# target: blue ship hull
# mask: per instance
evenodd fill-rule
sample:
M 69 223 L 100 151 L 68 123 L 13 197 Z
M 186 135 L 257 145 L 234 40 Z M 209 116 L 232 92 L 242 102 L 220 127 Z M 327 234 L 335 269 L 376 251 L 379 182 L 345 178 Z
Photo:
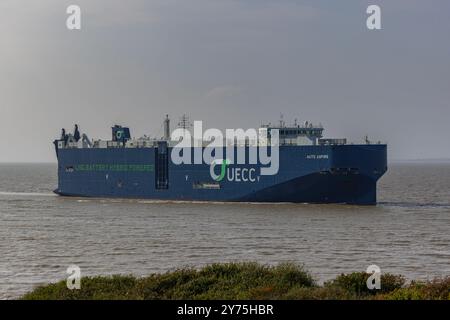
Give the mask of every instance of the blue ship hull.
M 279 146 L 280 161 L 278 174 L 271 176 L 253 176 L 253 181 L 243 174 L 254 168 L 253 172 L 259 172 L 260 165 L 231 165 L 224 179 L 218 183 L 211 178 L 209 164 L 185 164 L 177 165 L 171 162 L 171 156 L 166 156 L 165 166 L 161 166 L 157 148 L 65 148 L 57 151 L 58 163 L 58 187 L 54 192 L 66 196 L 151 199 L 185 201 L 221 201 L 266 202 L 323 203 L 339 203 L 369 205 L 377 204 L 376 189 L 377 180 L 387 171 L 387 148 L 385 144 L 351 145 Z M 170 155 L 171 148 L 166 153 Z

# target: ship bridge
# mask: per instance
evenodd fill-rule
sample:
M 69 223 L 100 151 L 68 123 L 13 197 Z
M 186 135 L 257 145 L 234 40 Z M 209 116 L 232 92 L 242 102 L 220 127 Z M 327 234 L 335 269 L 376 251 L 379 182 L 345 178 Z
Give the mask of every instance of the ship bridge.
M 302 124 L 297 124 L 297 120 L 292 126 L 287 126 L 284 121 L 280 120 L 280 122 L 278 125 L 274 126 L 270 124 L 264 124 L 260 127 L 267 130 L 269 139 L 270 139 L 272 130 L 278 130 L 279 134 L 279 145 L 324 145 L 345 144 L 347 143 L 346 139 L 322 139 L 324 127 L 320 124 L 316 125 L 307 121 Z

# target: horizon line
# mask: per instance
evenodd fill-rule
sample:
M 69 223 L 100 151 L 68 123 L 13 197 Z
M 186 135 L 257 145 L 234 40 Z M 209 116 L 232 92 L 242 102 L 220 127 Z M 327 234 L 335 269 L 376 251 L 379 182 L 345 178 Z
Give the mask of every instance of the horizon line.
M 391 159 L 387 161 L 390 162 L 396 163 L 401 162 L 440 162 L 438 161 L 445 162 L 450 162 L 450 158 L 407 158 L 401 159 L 403 158 L 399 158 L 395 159 Z M 0 164 L 56 164 L 59 162 L 55 161 L 0 161 Z

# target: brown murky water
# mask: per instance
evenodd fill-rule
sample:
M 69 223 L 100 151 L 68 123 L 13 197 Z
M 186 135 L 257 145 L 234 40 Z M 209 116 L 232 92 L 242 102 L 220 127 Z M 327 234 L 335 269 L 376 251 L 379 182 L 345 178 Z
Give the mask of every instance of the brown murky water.
M 80 266 L 82 275 L 107 274 L 127 274 L 144 275 L 154 272 L 161 272 L 185 266 L 200 266 L 207 263 L 230 261 L 256 261 L 268 264 L 290 261 L 304 264 L 320 282 L 331 278 L 343 272 L 362 271 L 372 264 L 377 264 L 383 272 L 402 273 L 410 279 L 428 279 L 433 277 L 450 275 L 450 164 L 391 164 L 389 171 L 379 183 L 379 205 L 371 207 L 335 205 L 281 204 L 165 203 L 161 202 L 63 198 L 51 194 L 56 184 L 56 165 L 49 164 L 33 165 L 0 164 L 0 298 L 6 299 L 18 297 L 39 284 L 65 279 L 67 267 L 72 264 Z

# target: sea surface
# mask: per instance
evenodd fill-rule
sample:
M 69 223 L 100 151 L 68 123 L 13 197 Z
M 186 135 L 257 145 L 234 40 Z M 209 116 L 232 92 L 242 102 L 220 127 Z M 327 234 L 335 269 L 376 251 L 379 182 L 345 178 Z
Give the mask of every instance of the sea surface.
M 56 164 L 0 164 L 0 299 L 17 298 L 38 285 L 65 279 L 67 266 L 74 264 L 80 266 L 82 275 L 128 274 L 143 275 L 189 266 L 198 267 L 208 263 L 232 261 L 255 261 L 266 264 L 276 264 L 287 261 L 303 264 L 320 283 L 342 273 L 365 270 L 369 265 L 376 264 L 385 272 L 403 274 L 409 279 L 429 279 L 450 275 L 450 163 L 412 163 L 391 163 L 388 173 L 379 181 L 378 206 L 287 204 L 182 203 L 150 201 L 65 198 L 56 196 L 51 192 L 56 186 Z

